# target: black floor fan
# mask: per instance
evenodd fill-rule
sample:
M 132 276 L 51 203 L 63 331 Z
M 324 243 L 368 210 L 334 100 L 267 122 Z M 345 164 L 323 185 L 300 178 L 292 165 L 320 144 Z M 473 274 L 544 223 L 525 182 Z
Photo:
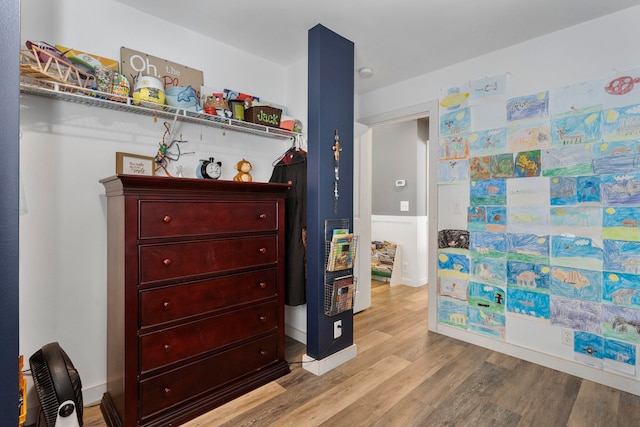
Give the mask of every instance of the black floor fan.
M 43 417 L 46 427 L 74 427 L 83 425 L 83 410 L 82 387 L 79 374 L 68 356 L 56 341 L 44 346 L 30 357 L 29 362 L 36 391 L 41 407 L 41 412 L 38 417 L 38 426 L 40 421 Z

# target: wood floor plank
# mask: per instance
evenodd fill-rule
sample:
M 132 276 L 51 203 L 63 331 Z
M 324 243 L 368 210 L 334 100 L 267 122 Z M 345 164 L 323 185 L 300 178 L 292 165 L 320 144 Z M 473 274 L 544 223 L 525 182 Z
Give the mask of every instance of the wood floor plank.
M 581 385 L 567 424 L 570 427 L 588 426 L 599 427 L 611 426 L 617 424 L 617 417 L 611 416 L 618 413 L 618 407 L 620 396 L 620 392 L 614 389 L 600 386 L 590 381 L 584 380 Z M 640 420 L 634 420 L 636 425 L 640 424 Z

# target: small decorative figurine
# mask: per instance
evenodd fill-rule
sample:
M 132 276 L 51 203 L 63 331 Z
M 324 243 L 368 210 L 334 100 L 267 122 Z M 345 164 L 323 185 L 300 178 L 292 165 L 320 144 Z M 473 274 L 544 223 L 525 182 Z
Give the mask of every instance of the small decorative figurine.
M 252 166 L 250 162 L 244 159 L 243 159 L 237 163 L 236 168 L 238 172 L 233 179 L 235 181 L 252 182 L 252 177 L 250 173 Z
M 196 169 L 196 174 L 198 178 L 205 179 L 218 179 L 221 175 L 221 170 L 222 162 L 216 162 L 213 157 L 210 157 L 209 160 L 200 160 L 200 161 Z

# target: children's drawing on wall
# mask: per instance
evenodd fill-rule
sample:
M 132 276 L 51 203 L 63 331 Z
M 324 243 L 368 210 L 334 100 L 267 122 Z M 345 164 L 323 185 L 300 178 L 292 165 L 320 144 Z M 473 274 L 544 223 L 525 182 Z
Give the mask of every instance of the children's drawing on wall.
M 549 92 L 540 92 L 540 93 L 513 98 L 508 100 L 506 104 L 507 118 L 508 122 L 523 120 L 539 119 L 548 117 L 549 96 Z
M 468 227 L 469 231 L 506 232 L 507 227 L 506 224 L 506 206 L 470 206 L 468 209 Z
M 506 179 L 493 179 L 491 180 L 472 180 L 470 183 L 470 203 L 472 206 L 481 205 L 505 205 L 506 201 Z
M 576 177 L 554 177 L 550 179 L 550 203 L 552 206 L 567 205 L 576 205 L 578 201 L 577 194 L 577 182 Z
M 604 368 L 625 374 L 635 376 L 636 372 L 637 356 L 636 357 L 637 351 L 636 345 L 615 340 L 604 338 L 604 353 L 603 360 Z
M 514 176 L 519 178 L 528 177 L 535 177 L 540 175 L 541 171 L 541 163 L 540 150 L 533 150 L 531 151 L 519 152 L 515 155 Z
M 477 104 L 483 102 L 496 102 L 501 100 L 506 95 L 507 77 L 506 73 L 498 76 L 487 77 L 482 79 L 472 80 L 469 83 L 469 104 Z
M 604 109 L 620 107 L 637 103 L 640 96 L 640 87 L 637 82 L 640 82 L 640 69 L 635 69 L 613 74 L 604 78 L 601 83 L 600 97 Z
M 453 229 L 446 229 L 438 231 L 438 247 L 442 249 L 442 248 L 469 249 L 469 233 L 467 230 Z
M 581 205 L 600 206 L 601 199 L 600 188 L 600 177 L 597 175 L 590 175 L 586 176 L 580 176 L 576 177 L 577 203 Z
M 463 109 L 442 114 L 440 121 L 440 136 L 450 136 L 468 133 L 470 130 L 470 112 L 469 108 L 461 108 Z
M 506 250 L 506 241 L 504 233 L 476 232 L 470 232 L 470 250 L 473 257 L 496 258 L 504 258 Z
M 440 97 L 440 101 L 439 105 L 442 113 L 447 111 L 458 110 L 467 106 L 467 104 L 470 94 L 468 84 L 464 84 L 464 85 L 452 87 L 441 90 Z
M 584 114 L 602 111 L 601 101 L 602 89 L 602 80 L 593 80 L 591 81 L 578 83 L 551 90 L 549 96 L 549 111 L 552 116 L 564 113 Z
M 569 267 L 582 268 L 594 270 L 602 270 L 603 262 L 603 248 L 601 239 L 593 239 L 581 236 L 557 235 L 551 237 L 551 255 L 554 265 Z
M 479 334 L 487 336 L 492 338 L 504 340 L 506 327 L 506 319 L 505 315 L 485 310 L 484 308 L 469 306 L 469 330 Z
M 550 186 L 549 179 L 544 177 L 532 177 L 525 179 L 511 179 L 507 180 L 507 202 L 508 206 L 547 206 L 549 201 Z
M 510 314 L 547 321 L 550 319 L 550 297 L 548 293 L 536 292 L 535 291 L 509 287 L 507 290 L 507 298 L 509 302 L 507 306 L 508 311 Z
M 466 301 L 461 301 L 443 296 L 438 299 L 438 322 L 443 324 L 462 329 L 468 329 L 469 307 Z
M 629 172 L 634 172 L 640 169 L 640 140 L 630 140 L 628 141 L 618 141 L 606 143 L 594 144 L 593 149 L 593 155 L 594 159 L 593 164 L 594 173 L 601 174 L 613 174 Z
M 471 278 L 475 280 L 490 284 L 499 285 L 506 285 L 506 259 L 474 257 L 472 260 L 471 267 L 472 271 Z
M 551 141 L 552 145 L 572 145 L 596 142 L 601 140 L 600 111 L 586 114 L 576 115 L 570 113 L 565 115 L 555 116 L 551 121 Z
M 468 255 L 468 251 L 465 250 L 458 253 L 450 252 L 444 252 L 449 250 L 444 249 L 439 251 L 438 256 L 438 265 L 439 273 L 442 272 L 443 274 L 451 272 L 460 273 L 468 275 L 470 271 L 470 261 Z M 445 274 L 450 276 L 452 274 Z M 465 278 L 467 277 L 463 276 L 461 277 Z
M 550 291 L 552 295 L 581 300 L 585 301 L 600 302 L 602 295 L 602 273 L 599 271 L 589 270 L 566 267 L 552 266 L 551 271 L 551 278 Z
M 640 276 L 626 273 L 603 272 L 603 300 L 618 305 L 628 307 L 640 308 Z
M 549 293 L 550 274 L 551 270 L 549 265 L 515 261 L 507 261 L 507 282 L 509 287 L 518 289 L 545 293 Z
M 508 233 L 506 234 L 507 246 L 507 260 L 525 262 L 540 264 L 549 264 L 549 237 L 545 235 Z
M 439 162 L 439 172 L 438 181 L 441 183 L 449 183 L 469 180 L 469 162 L 466 158 L 465 160 L 459 160 L 443 161 Z
M 438 294 L 441 296 L 445 296 L 453 298 L 462 301 L 467 301 L 468 287 L 468 280 L 465 280 L 452 277 L 438 276 Z
M 505 153 L 489 156 L 490 162 L 490 172 L 491 178 L 510 178 L 514 176 L 514 164 L 513 155 L 510 153 Z
M 640 205 L 640 174 L 629 174 L 607 175 L 601 176 L 601 197 L 603 205 L 616 206 L 636 206 Z
M 481 157 L 471 157 L 469 160 L 469 173 L 471 181 L 476 181 L 487 180 L 491 178 L 491 156 L 483 156 Z
M 606 337 L 636 343 L 640 343 L 640 311 L 632 308 L 608 304 L 602 304 L 602 315 L 603 335 Z
M 603 209 L 602 239 L 632 241 L 640 241 L 640 208 L 636 207 L 607 207 Z
M 574 334 L 574 358 L 576 361 L 600 368 L 603 368 L 604 346 L 604 337 L 586 332 L 575 331 Z
M 518 206 L 508 208 L 507 221 L 507 228 L 510 233 L 532 233 L 541 235 L 545 235 L 549 233 L 549 207 L 531 206 Z
M 469 156 L 469 134 L 462 134 L 460 135 L 454 135 L 442 138 L 439 141 L 439 160 L 451 160 L 464 159 Z
M 605 142 L 640 138 L 640 104 L 636 104 L 619 108 L 604 110 L 603 112 L 602 135 Z
M 564 206 L 562 207 L 551 207 L 550 213 L 551 234 L 560 235 L 574 235 L 593 238 L 600 238 L 602 230 L 602 208 L 594 206 Z
M 550 132 L 550 126 L 548 122 L 537 123 L 512 124 L 507 127 L 507 147 L 509 151 L 514 152 L 545 148 L 550 146 L 551 139 Z
M 590 143 L 576 146 L 564 146 L 548 148 L 541 150 L 542 176 L 564 176 L 587 175 L 592 174 L 592 162 L 593 156 Z
M 552 294 L 550 299 L 551 303 L 551 324 L 557 326 L 588 332 L 598 335 L 602 335 L 603 326 L 601 322 L 602 316 L 602 305 L 591 301 L 584 301 L 557 296 Z
M 603 258 L 604 256 L 603 269 L 606 271 L 613 272 L 628 273 L 636 275 L 640 275 L 640 242 L 612 240 L 605 239 L 603 242 Z
M 468 297 L 468 302 L 470 307 L 475 307 L 487 312 L 503 314 L 505 311 L 505 290 L 497 286 L 471 281 L 469 282 Z
M 495 154 L 505 152 L 507 145 L 507 130 L 505 126 L 501 128 L 491 129 L 482 131 L 472 132 L 470 133 L 468 138 L 469 142 L 470 153 L 476 156 Z

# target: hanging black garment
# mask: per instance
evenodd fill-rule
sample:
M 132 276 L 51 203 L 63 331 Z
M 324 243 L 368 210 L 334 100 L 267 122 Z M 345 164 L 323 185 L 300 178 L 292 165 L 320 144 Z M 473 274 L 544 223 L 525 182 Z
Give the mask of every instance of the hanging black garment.
M 285 254 L 286 264 L 285 287 L 285 304 L 292 306 L 306 304 L 306 234 L 307 226 L 306 221 L 307 161 L 306 156 L 298 150 L 292 149 L 284 155 L 282 159 L 275 165 L 272 175 L 269 181 L 277 183 L 290 183 L 292 187 L 287 194 L 285 210 Z

